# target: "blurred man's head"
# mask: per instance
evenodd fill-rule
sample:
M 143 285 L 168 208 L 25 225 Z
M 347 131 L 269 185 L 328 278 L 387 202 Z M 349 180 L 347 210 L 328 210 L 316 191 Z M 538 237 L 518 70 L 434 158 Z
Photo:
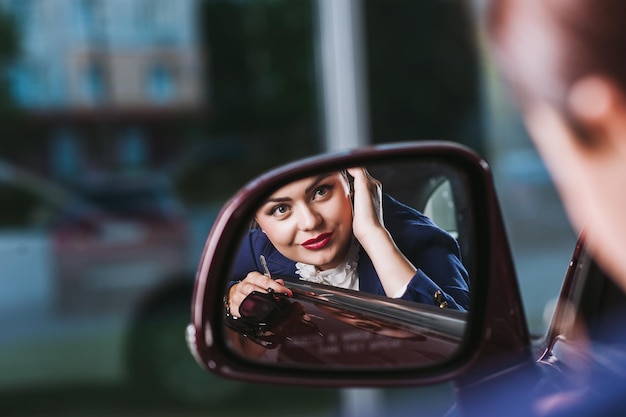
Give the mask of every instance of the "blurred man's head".
M 621 51 L 626 42 L 626 26 L 622 23 L 626 12 L 626 3 L 622 0 L 493 0 L 488 10 L 489 34 L 494 46 L 495 57 L 520 105 L 526 125 L 537 148 L 550 170 L 572 223 L 579 231 L 583 229 L 589 246 L 595 257 L 609 274 L 616 278 L 626 291 L 626 257 L 622 254 L 626 248 L 626 143 L 626 56 Z

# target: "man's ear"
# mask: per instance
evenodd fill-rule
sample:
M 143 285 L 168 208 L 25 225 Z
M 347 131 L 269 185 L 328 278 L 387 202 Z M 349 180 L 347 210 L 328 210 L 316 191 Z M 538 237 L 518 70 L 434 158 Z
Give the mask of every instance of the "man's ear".
M 590 75 L 577 80 L 569 89 L 566 103 L 570 115 L 579 126 L 593 135 L 593 143 L 600 148 L 611 152 L 620 149 L 626 153 L 626 99 L 620 87 L 608 77 L 597 75 Z

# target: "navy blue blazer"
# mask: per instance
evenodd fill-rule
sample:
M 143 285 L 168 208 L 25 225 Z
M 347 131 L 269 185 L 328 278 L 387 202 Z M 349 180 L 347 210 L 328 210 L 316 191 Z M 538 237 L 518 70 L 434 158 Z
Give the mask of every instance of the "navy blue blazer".
M 448 233 L 436 225 L 427 217 L 418 211 L 399 202 L 385 194 L 383 198 L 383 216 L 385 227 L 390 233 L 398 248 L 417 269 L 406 290 L 401 298 L 437 306 L 446 301 L 449 308 L 460 310 L 467 310 L 469 306 L 469 281 L 468 274 L 461 261 L 460 249 L 456 240 Z M 265 257 L 269 269 L 274 277 L 297 280 L 295 262 L 287 258 L 276 250 L 265 234 L 259 229 L 251 229 L 239 250 L 230 280 L 243 280 L 250 271 L 263 271 L 259 258 L 261 254 Z M 360 248 L 358 266 L 359 290 L 375 294 L 386 295 L 381 282 L 367 253 Z

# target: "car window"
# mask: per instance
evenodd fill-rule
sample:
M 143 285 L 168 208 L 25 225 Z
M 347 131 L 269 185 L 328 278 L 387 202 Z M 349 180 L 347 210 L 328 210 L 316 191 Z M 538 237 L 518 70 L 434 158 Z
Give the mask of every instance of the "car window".
M 589 254 L 585 253 L 581 257 L 583 265 L 580 267 L 586 272 L 582 280 L 575 281 L 576 288 L 572 291 L 577 293 L 579 297 L 577 301 L 580 306 L 580 319 L 585 326 L 585 330 L 591 339 L 603 344 L 622 344 L 626 343 L 622 335 L 614 331 L 615 326 L 621 321 L 626 313 L 626 294 L 604 271 Z
M 58 203 L 46 199 L 44 195 L 39 195 L 22 186 L 0 183 L 0 204 L 3 208 L 3 213 L 0 217 L 0 229 L 23 229 L 47 227 L 55 220 L 62 210 Z
M 170 190 L 164 189 L 134 187 L 136 188 L 108 189 L 98 190 L 90 189 L 85 191 L 83 196 L 90 204 L 117 215 L 121 215 L 138 216 L 154 214 L 163 215 L 175 214 L 181 208 L 176 198 L 172 195 Z
M 439 226 L 450 233 L 453 237 L 458 238 L 458 230 L 454 200 L 449 180 L 443 180 L 434 190 L 428 199 L 424 210 L 424 214 L 429 217 Z

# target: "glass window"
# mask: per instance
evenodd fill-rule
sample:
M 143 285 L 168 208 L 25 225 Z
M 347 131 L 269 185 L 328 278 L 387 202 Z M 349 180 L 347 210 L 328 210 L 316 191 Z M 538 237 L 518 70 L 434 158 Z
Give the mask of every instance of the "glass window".
M 29 27 L 32 22 L 33 17 L 34 13 L 33 0 L 8 0 L 6 3 L 6 8 L 9 13 L 13 16 L 17 23 L 19 27 L 24 30 Z
M 101 28 L 104 22 L 104 6 L 101 0 L 80 0 L 78 4 L 79 6 L 79 11 L 84 24 L 87 29 L 94 29 Z
M 145 0 L 139 4 L 136 17 L 138 26 L 157 33 L 161 31 L 165 32 L 169 32 L 172 27 L 173 20 L 172 18 L 173 12 L 174 14 L 172 3 L 168 1 L 158 0 Z
M 170 68 L 163 64 L 159 63 L 149 67 L 146 79 L 147 86 L 146 86 L 148 98 L 152 101 L 158 103 L 170 102 L 174 97 L 176 88 L 175 87 L 175 79 Z
M 10 72 L 11 87 L 12 95 L 19 104 L 24 106 L 35 105 L 41 88 L 41 83 L 36 71 L 31 67 L 24 65 L 16 68 Z
M 102 64 L 94 62 L 85 67 L 82 77 L 82 87 L 83 95 L 87 102 L 91 104 L 101 103 L 105 98 L 106 90 L 105 73 Z
M 0 204 L 3 208 L 3 214 L 0 218 L 0 229 L 7 229 L 16 230 L 47 226 L 50 222 L 54 214 L 58 214 L 59 208 L 50 201 L 46 201 L 44 192 L 40 195 L 28 188 L 26 184 L 21 184 L 17 183 L 13 184 L 0 181 Z

